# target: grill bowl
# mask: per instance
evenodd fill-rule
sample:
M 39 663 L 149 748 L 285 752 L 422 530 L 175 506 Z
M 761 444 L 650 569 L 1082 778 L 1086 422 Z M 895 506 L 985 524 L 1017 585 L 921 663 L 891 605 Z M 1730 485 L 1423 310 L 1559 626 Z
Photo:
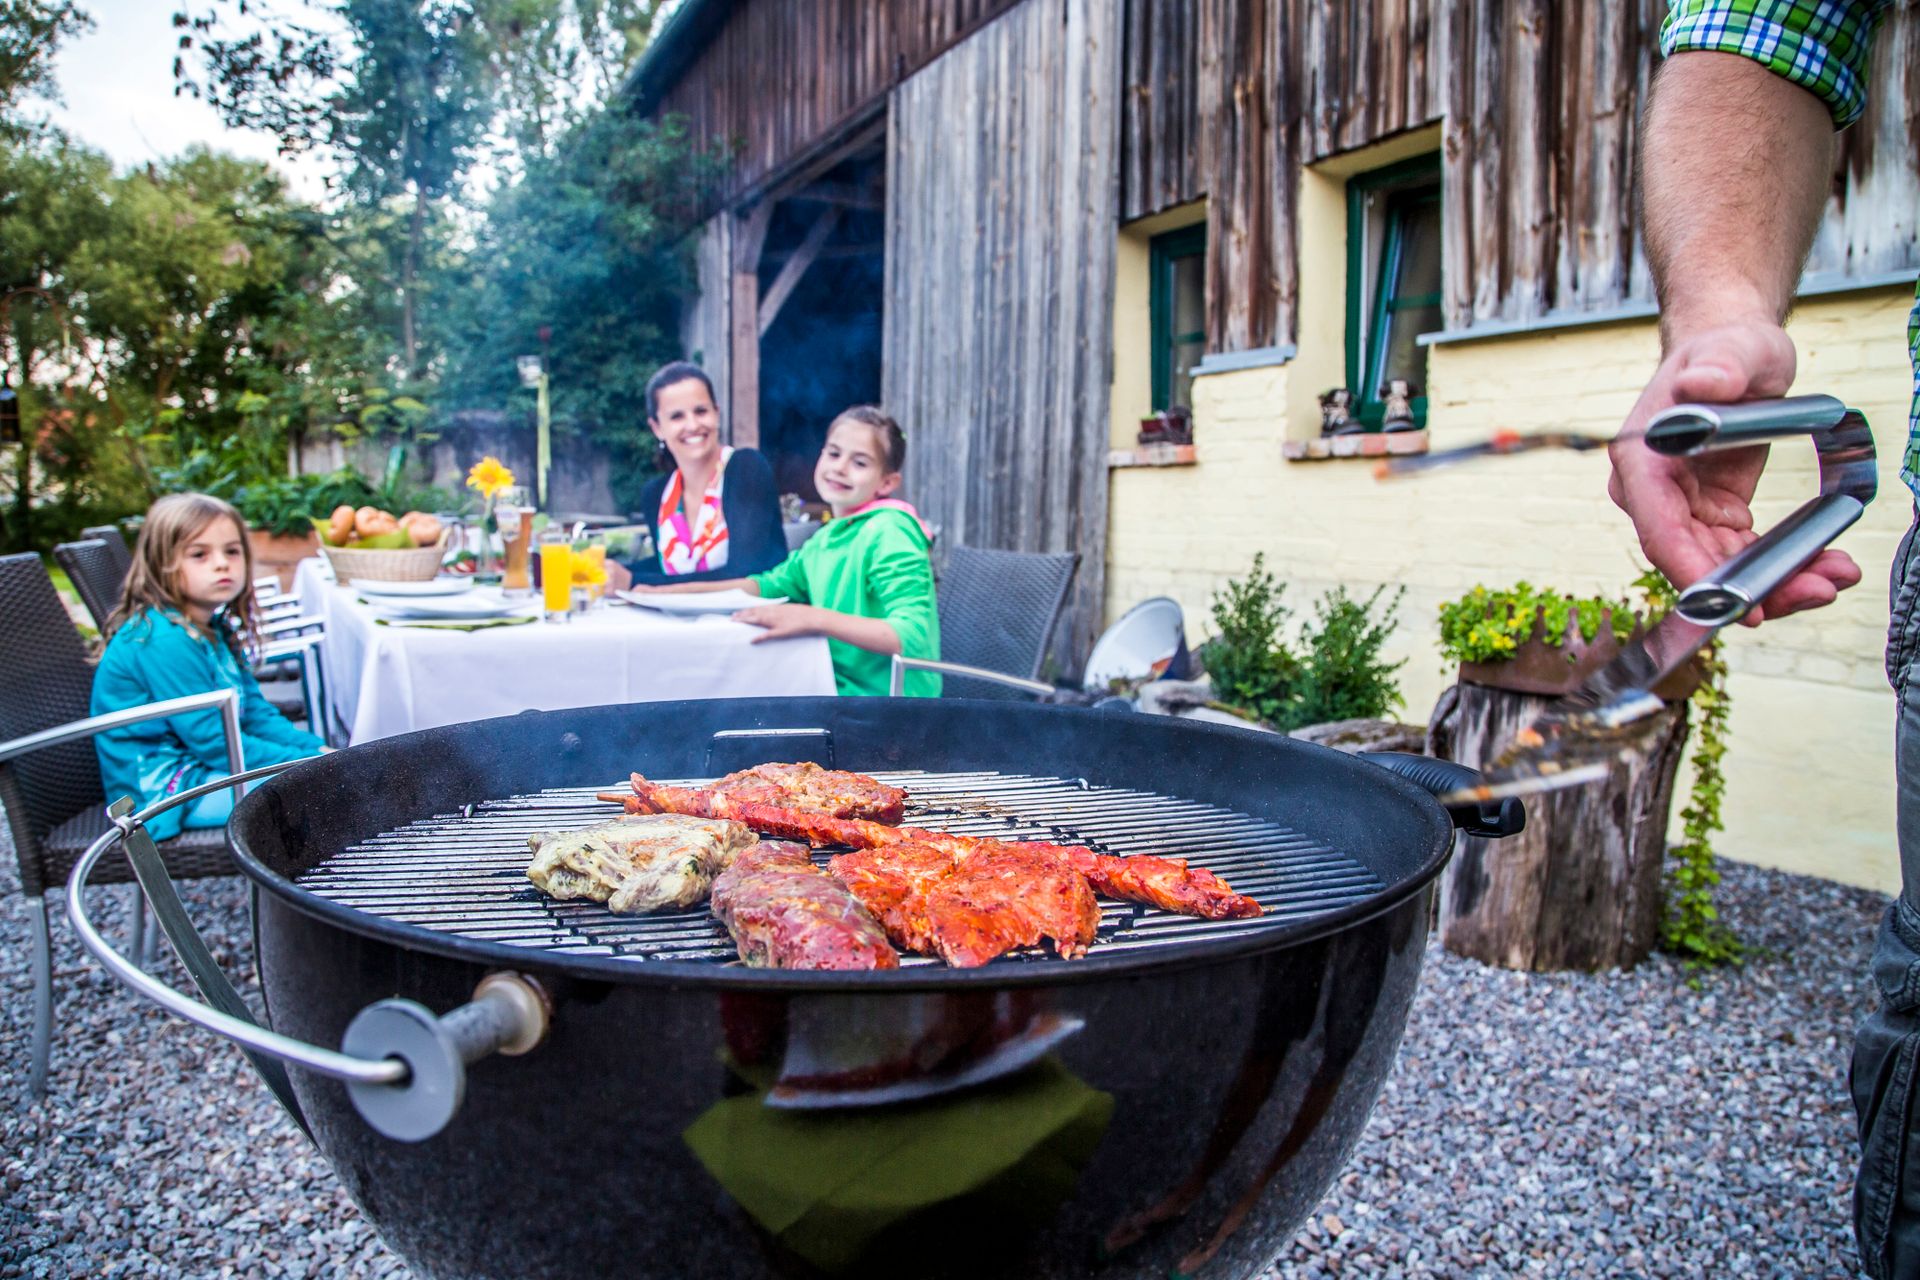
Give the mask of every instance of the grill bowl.
M 259 971 L 275 1030 L 330 1045 L 364 1006 L 396 994 L 447 1010 L 496 967 L 534 974 L 554 999 L 552 1033 L 533 1053 L 474 1064 L 460 1111 L 442 1134 L 410 1145 L 374 1133 L 337 1083 L 295 1069 L 293 1083 L 316 1140 L 381 1235 L 425 1277 L 880 1275 L 1049 1277 L 1252 1276 L 1269 1263 L 1345 1162 L 1391 1064 L 1420 967 L 1431 884 L 1451 845 L 1447 816 L 1423 791 L 1361 760 L 1269 734 L 1065 708 L 940 700 L 792 699 L 671 703 L 520 715 L 389 739 L 294 767 L 243 799 L 230 828 L 239 861 L 254 883 Z M 716 731 L 825 728 L 843 769 L 1036 772 L 1207 805 L 1288 827 L 1363 867 L 1380 886 L 1324 911 L 1066 962 L 1009 960 L 966 972 L 926 966 L 879 974 L 783 973 L 691 960 L 644 960 L 505 943 L 359 910 L 300 883 L 340 851 L 469 804 L 611 781 L 634 769 L 660 778 L 709 776 Z M 765 1105 L 776 1079 L 805 1112 Z M 762 758 L 780 758 L 793 740 L 772 740 Z

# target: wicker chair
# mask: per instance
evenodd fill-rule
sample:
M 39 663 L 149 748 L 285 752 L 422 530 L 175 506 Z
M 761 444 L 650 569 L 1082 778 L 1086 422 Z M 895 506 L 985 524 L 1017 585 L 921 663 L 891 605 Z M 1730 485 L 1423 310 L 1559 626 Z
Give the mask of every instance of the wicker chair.
M 112 545 L 103 539 L 90 538 L 82 541 L 59 544 L 54 550 L 54 558 L 68 576 L 99 631 L 104 635 L 108 618 L 119 604 L 126 580 L 128 564 L 123 540 L 117 555 Z
M 89 718 L 93 670 L 84 644 L 37 555 L 0 556 L 0 649 L 8 656 L 0 665 L 0 794 L 13 840 L 33 935 L 34 1032 L 30 1086 L 34 1097 L 44 1094 L 52 1026 L 51 948 L 47 893 L 59 894 L 69 872 L 90 843 L 109 829 L 102 779 L 92 737 L 105 729 L 183 712 L 182 701 Z M 161 846 L 166 865 L 175 877 L 223 876 L 236 873 L 221 830 L 192 830 Z M 131 867 L 122 857 L 101 862 L 92 883 L 132 883 Z M 230 697 L 225 691 L 199 701 Z
M 131 554 L 129 545 L 119 525 L 86 527 L 81 534 L 82 539 L 96 539 L 106 543 L 117 567 L 120 583 L 123 584 L 131 565 Z
M 1077 553 L 1029 553 L 953 546 L 946 552 L 937 590 L 942 660 L 937 662 L 894 655 L 891 693 L 902 694 L 906 673 L 913 669 L 936 670 L 943 674 L 943 696 L 1004 699 L 1052 693 L 1052 686 L 1037 679 L 1077 566 Z

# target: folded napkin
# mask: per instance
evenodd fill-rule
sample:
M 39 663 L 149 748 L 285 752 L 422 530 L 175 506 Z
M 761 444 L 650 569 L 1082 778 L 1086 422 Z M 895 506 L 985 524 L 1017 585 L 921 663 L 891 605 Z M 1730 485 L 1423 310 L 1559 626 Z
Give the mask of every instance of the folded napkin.
M 981 1230 L 1017 1231 L 1041 1224 L 1069 1196 L 1110 1121 L 1114 1101 L 1048 1058 L 1015 1075 L 946 1097 L 896 1106 L 811 1112 L 768 1108 L 760 1092 L 721 1101 L 696 1120 L 682 1136 L 697 1158 L 757 1222 L 812 1265 L 830 1273 L 877 1262 L 875 1255 L 915 1249 L 916 1223 L 927 1216 L 981 1222 Z
M 473 620 L 441 619 L 403 619 L 375 618 L 376 625 L 470 632 L 489 628 L 521 625 L 537 620 L 531 615 L 511 615 L 496 618 Z

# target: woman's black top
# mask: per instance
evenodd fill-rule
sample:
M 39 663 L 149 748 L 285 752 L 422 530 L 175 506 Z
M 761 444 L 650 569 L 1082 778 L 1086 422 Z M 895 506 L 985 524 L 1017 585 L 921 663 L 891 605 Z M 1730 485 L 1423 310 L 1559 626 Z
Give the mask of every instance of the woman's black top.
M 744 577 L 770 569 L 785 559 L 788 553 L 781 518 L 776 483 L 770 466 L 759 450 L 736 447 L 724 471 L 722 509 L 728 532 L 728 559 L 724 567 L 678 574 L 667 574 L 657 554 L 647 560 L 637 560 L 628 564 L 636 583 L 665 584 L 707 581 Z M 640 507 L 655 547 L 659 547 L 659 505 L 673 472 L 669 471 L 650 481 L 642 492 Z

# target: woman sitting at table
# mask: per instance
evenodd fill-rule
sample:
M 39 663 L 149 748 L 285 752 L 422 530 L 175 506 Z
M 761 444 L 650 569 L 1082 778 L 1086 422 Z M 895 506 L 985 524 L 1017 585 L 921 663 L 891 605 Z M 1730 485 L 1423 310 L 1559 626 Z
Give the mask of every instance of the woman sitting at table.
M 640 504 L 656 549 L 655 559 L 629 565 L 636 584 L 690 583 L 735 578 L 769 569 L 783 560 L 787 553 L 773 472 L 758 450 L 721 445 L 718 412 L 709 376 L 695 364 L 676 361 L 661 368 L 647 383 L 649 426 L 673 467 L 644 487 Z
M 695 583 L 641 587 L 641 592 L 702 592 L 736 589 L 749 595 L 780 600 L 738 610 L 732 618 L 767 629 L 754 642 L 813 635 L 826 636 L 839 694 L 883 696 L 890 692 L 891 654 L 938 660 L 940 639 L 927 528 L 911 505 L 892 496 L 901 484 L 906 445 L 900 425 L 877 406 L 861 405 L 844 410 L 832 423 L 814 472 L 816 487 L 832 508 L 834 519 L 777 567 L 755 575 Z M 908 696 L 939 697 L 942 679 L 935 672 L 909 671 L 903 690 Z

